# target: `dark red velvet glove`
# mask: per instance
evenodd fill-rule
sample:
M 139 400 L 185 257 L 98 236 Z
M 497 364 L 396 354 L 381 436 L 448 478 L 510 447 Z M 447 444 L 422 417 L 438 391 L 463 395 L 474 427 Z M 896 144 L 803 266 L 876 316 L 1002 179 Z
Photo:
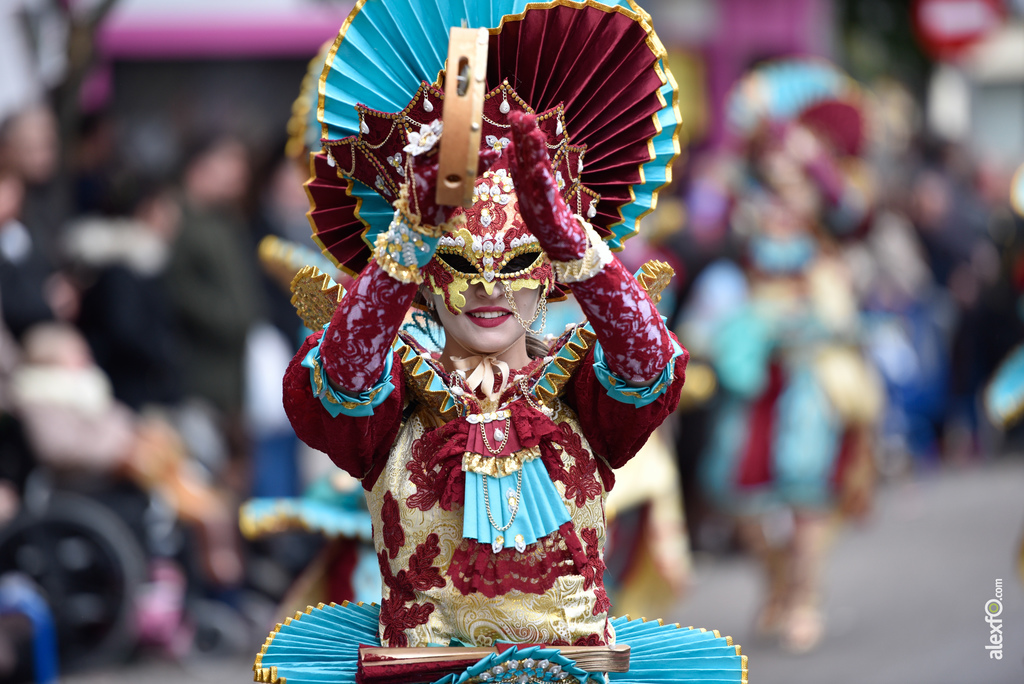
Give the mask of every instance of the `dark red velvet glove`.
M 320 351 L 322 364 L 332 382 L 342 389 L 354 394 L 370 389 L 381 376 L 386 357 L 419 287 L 414 283 L 402 283 L 388 276 L 375 261 L 371 261 L 341 301 L 323 338 Z M 436 200 L 436 185 L 438 174 L 438 155 L 432 151 L 412 156 L 411 209 L 420 211 L 421 223 L 436 226 L 446 222 L 461 207 L 437 205 Z M 479 174 L 489 168 L 500 155 L 500 151 L 488 148 L 480 152 Z
M 387 355 L 419 286 L 414 283 L 402 283 L 392 278 L 374 261 L 367 266 L 339 304 L 323 337 L 320 350 L 321 362 L 331 381 L 338 387 L 353 395 L 369 389 L 378 381 L 383 371 Z
M 536 126 L 536 115 L 515 111 L 508 116 L 512 126 L 513 142 L 509 149 L 509 165 L 518 200 L 519 210 L 527 226 L 538 240 L 550 259 L 558 261 L 573 261 L 584 256 L 587 246 L 587 237 L 583 228 L 573 216 L 558 190 L 547 149 L 546 135 Z
M 627 272 L 618 260 L 614 259 L 596 274 L 586 280 L 568 284 L 598 336 L 610 370 L 624 380 L 640 383 L 654 380 L 666 367 L 674 351 L 670 336 L 653 303 L 633 276 Z M 509 117 L 512 126 L 513 142 L 510 148 L 510 168 L 518 199 L 519 209 L 527 226 L 553 261 L 574 261 L 586 254 L 588 240 L 585 230 L 567 207 L 557 188 L 546 145 L 546 137 L 536 124 L 536 116 L 514 111 Z

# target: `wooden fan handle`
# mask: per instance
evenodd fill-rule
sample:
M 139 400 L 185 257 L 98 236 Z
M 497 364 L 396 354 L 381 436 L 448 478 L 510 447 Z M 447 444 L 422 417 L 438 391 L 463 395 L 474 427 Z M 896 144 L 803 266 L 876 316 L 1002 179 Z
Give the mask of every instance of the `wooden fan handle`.
M 449 50 L 445 76 L 445 97 L 442 121 L 444 125 L 439 154 L 439 170 L 436 191 L 436 204 L 451 206 L 469 206 L 472 200 L 479 155 L 489 35 L 487 30 L 452 27 L 450 34 Z

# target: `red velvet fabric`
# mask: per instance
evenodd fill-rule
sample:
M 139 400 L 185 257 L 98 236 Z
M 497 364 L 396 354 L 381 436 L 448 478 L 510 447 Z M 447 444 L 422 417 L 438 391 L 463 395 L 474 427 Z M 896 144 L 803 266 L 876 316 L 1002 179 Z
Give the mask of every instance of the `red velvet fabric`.
M 336 465 L 357 478 L 361 478 L 364 488 L 371 489 L 384 465 L 392 445 L 397 437 L 401 421 L 405 389 L 401 364 L 396 357 L 392 367 L 392 381 L 395 387 L 389 398 L 374 410 L 374 415 L 369 417 L 331 416 L 314 393 L 311 384 L 309 370 L 300 364 L 308 351 L 317 344 L 322 333 L 318 331 L 309 336 L 290 363 L 283 382 L 283 402 L 286 413 L 298 437 L 311 448 L 326 452 Z
M 339 538 L 331 541 L 325 552 L 329 554 L 329 560 L 326 571 L 327 596 L 326 601 L 337 603 L 354 600 L 355 594 L 352 584 L 352 577 L 358 562 L 358 552 L 360 544 L 360 540 Z
M 750 428 L 746 446 L 740 461 L 736 480 L 741 487 L 754 487 L 768 483 L 772 480 L 771 465 L 771 454 L 774 431 L 775 407 L 784 386 L 784 376 L 781 366 L 773 363 L 770 367 L 767 387 L 752 407 L 750 417 Z
M 391 664 L 368 668 L 363 665 L 364 661 L 361 655 L 355 678 L 356 684 L 427 684 L 435 681 L 449 674 L 460 675 L 467 667 L 467 662 L 463 660 L 444 661 L 425 663 L 410 663 L 402 661 L 397 661 Z
M 677 407 L 685 375 L 685 369 L 689 354 L 685 353 L 676 359 L 674 380 L 671 386 L 652 403 L 640 408 L 631 407 L 610 397 L 593 373 L 593 356 L 589 353 L 566 387 L 565 400 L 576 411 L 583 433 L 587 438 L 595 454 L 600 456 L 613 468 L 621 467 L 637 453 L 657 426 Z M 598 469 L 606 480 L 606 487 L 610 489 L 613 481 L 611 472 L 601 472 L 601 462 Z

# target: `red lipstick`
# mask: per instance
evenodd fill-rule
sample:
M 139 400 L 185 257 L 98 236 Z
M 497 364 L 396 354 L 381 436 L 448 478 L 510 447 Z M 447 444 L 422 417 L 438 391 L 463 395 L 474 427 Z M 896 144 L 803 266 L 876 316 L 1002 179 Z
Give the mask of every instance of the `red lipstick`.
M 468 318 L 475 324 L 481 327 L 490 328 L 499 326 L 507 320 L 511 316 L 511 312 L 504 308 L 500 307 L 479 307 L 469 311 L 465 312 Z M 500 314 L 492 317 L 482 317 L 474 314 L 483 314 L 485 313 Z

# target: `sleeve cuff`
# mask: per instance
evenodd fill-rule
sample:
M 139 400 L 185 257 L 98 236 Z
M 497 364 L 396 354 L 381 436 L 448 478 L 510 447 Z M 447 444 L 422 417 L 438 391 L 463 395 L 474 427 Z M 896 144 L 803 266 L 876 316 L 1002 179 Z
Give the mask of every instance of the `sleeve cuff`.
M 390 395 L 394 389 L 392 377 L 393 353 L 389 347 L 381 377 L 371 388 L 357 394 L 351 394 L 334 389 L 328 381 L 326 372 L 321 362 L 320 347 L 323 337 L 317 345 L 309 350 L 301 363 L 302 366 L 310 369 L 310 377 L 312 390 L 333 418 L 341 414 L 352 417 L 365 417 L 372 416 L 375 408 L 381 405 Z M 328 326 L 324 326 L 325 333 Z
M 683 349 L 675 339 L 671 339 L 673 346 L 673 354 L 668 363 L 652 385 L 645 387 L 632 387 L 610 370 L 605 360 L 603 350 L 599 342 L 595 344 L 593 367 L 596 376 L 610 398 L 625 404 L 629 404 L 637 408 L 641 408 L 654 402 L 666 392 L 673 382 L 675 359 L 683 354 Z

